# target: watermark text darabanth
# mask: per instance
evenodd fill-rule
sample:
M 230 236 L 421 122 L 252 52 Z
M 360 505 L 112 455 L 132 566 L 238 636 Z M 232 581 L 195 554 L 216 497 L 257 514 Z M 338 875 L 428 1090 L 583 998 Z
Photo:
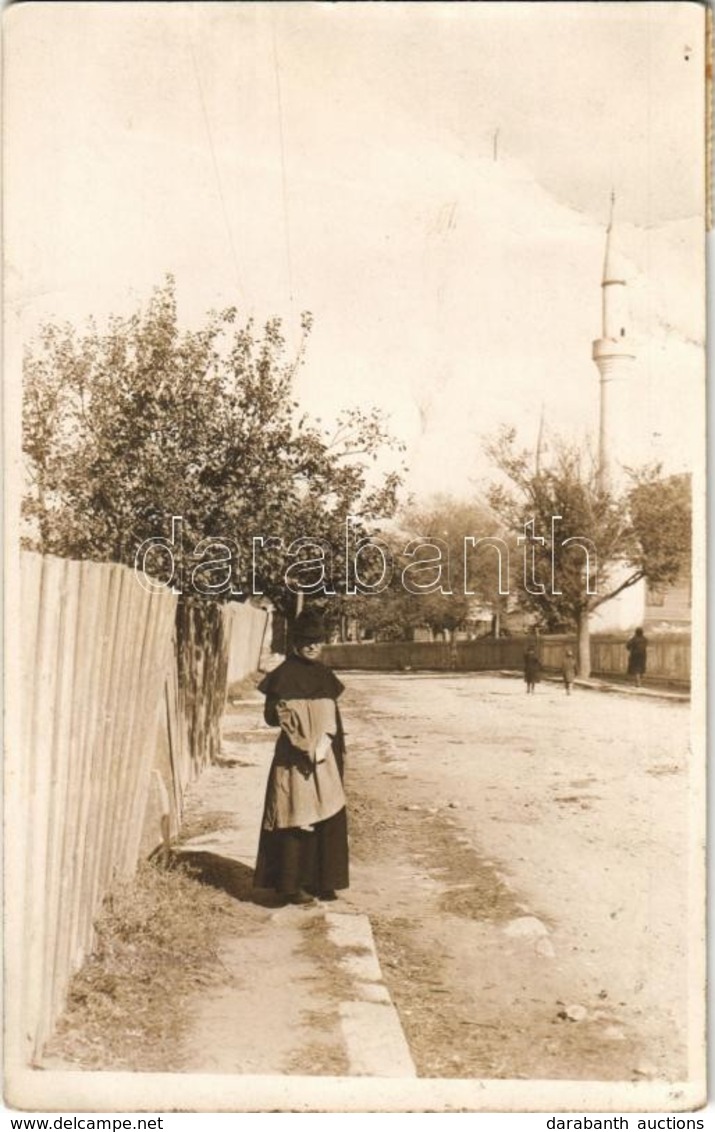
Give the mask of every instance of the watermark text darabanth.
M 184 541 L 182 516 L 172 516 L 170 536 L 154 536 L 143 541 L 136 551 L 134 567 L 137 578 L 146 591 L 238 599 L 261 595 L 267 555 L 280 558 L 280 571 L 285 590 L 310 596 L 336 596 L 338 589 L 348 595 L 372 595 L 382 593 L 397 582 L 406 592 L 416 596 L 433 594 L 474 596 L 477 576 L 493 570 L 500 596 L 510 596 L 513 578 L 510 546 L 503 537 L 465 534 L 461 541 L 459 564 L 454 562 L 455 551 L 445 538 L 427 535 L 412 538 L 397 552 L 381 537 L 361 534 L 362 526 L 353 515 L 345 520 L 343 544 L 337 552 L 335 545 L 322 538 L 306 535 L 286 541 L 280 535 L 254 535 L 241 543 L 233 537 L 203 537 L 187 552 Z M 559 538 L 560 515 L 552 515 L 549 539 L 536 533 L 535 519 L 527 520 L 515 544 L 522 561 L 521 584 L 529 595 L 560 594 L 556 547 L 571 548 L 580 555 L 580 571 L 586 595 L 597 594 L 597 552 L 593 541 L 584 537 Z

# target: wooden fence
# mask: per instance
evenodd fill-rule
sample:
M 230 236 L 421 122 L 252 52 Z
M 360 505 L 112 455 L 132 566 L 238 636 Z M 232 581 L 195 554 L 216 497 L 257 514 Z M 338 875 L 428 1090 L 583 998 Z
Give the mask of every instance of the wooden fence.
M 230 614 L 227 630 L 229 637 L 227 679 L 229 693 L 233 687 L 239 684 L 256 670 L 263 649 L 270 647 L 269 635 L 271 615 L 265 610 L 246 603 L 234 604 L 229 607 Z
M 691 677 L 691 637 L 689 633 L 652 633 L 647 635 L 648 642 L 646 679 L 650 676 L 680 684 L 689 684 Z M 592 665 L 594 673 L 619 675 L 627 672 L 628 655 L 625 645 L 625 637 L 616 635 L 601 635 L 593 638 L 591 643 Z
M 324 646 L 320 660 L 334 668 L 385 671 L 473 671 L 520 667 L 523 662 L 524 638 L 511 637 L 495 639 L 485 638 L 473 641 L 443 642 L 411 642 L 407 641 L 339 644 Z
M 22 730 L 17 749 L 8 742 L 8 858 L 12 855 L 8 905 L 10 915 L 8 981 L 14 1030 L 8 1037 L 22 1061 L 37 1059 L 63 1005 L 69 980 L 93 945 L 93 924 L 100 906 L 115 880 L 133 874 L 140 854 L 154 847 L 163 834 L 178 828 L 185 788 L 218 752 L 219 720 L 224 707 L 231 631 L 237 619 L 256 641 L 267 617 L 264 611 L 205 603 L 178 607 L 175 595 L 147 593 L 130 569 L 115 565 L 65 560 L 25 553 L 21 558 Z M 247 649 L 242 664 L 251 664 Z
M 200 602 L 183 604 L 178 608 L 175 644 L 164 692 L 164 708 L 157 738 L 151 790 L 148 798 L 141 848 L 142 855 L 146 856 L 161 843 L 176 835 L 181 825 L 186 789 L 220 753 L 220 722 L 228 692 L 257 669 L 270 615 L 264 610 L 249 604 L 232 603 L 221 605 Z
M 130 874 L 135 867 L 152 762 L 158 712 L 170 655 L 176 598 L 147 593 L 126 568 L 25 554 L 22 561 L 23 653 L 23 750 L 19 768 L 24 809 L 18 827 L 23 836 L 18 863 L 23 872 L 24 907 L 18 910 L 22 917 L 22 1025 L 30 1056 L 38 1054 L 63 1004 L 67 982 L 91 944 L 94 917 L 114 877 Z
M 322 655 L 324 662 L 333 668 L 382 671 L 474 671 L 522 670 L 525 647 L 535 639 L 514 636 L 502 638 L 481 638 L 473 641 L 441 642 L 382 642 L 337 644 L 324 647 Z M 652 634 L 648 639 L 647 676 L 683 685 L 689 684 L 691 665 L 691 634 Z M 626 673 L 628 655 L 625 647 L 626 635 L 598 635 L 591 638 L 592 674 L 598 676 L 620 676 Z M 565 649 L 570 646 L 577 653 L 575 636 L 554 636 L 539 636 L 537 643 L 538 652 L 545 670 L 560 671 Z

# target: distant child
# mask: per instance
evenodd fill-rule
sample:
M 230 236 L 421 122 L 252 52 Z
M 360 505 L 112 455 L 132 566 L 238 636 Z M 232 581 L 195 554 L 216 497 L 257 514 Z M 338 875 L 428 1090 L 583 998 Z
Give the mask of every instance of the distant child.
M 562 674 L 567 696 L 571 694 L 571 689 L 574 683 L 576 672 L 576 666 L 573 652 L 569 647 L 565 651 L 562 666 Z
M 541 664 L 534 646 L 529 646 L 526 650 L 524 657 L 524 675 L 527 693 L 534 693 L 536 684 L 540 679 Z

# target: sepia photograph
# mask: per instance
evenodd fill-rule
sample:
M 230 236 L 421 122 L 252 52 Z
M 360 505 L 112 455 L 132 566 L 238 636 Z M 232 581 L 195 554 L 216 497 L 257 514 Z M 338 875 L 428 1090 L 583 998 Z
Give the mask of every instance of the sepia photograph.
M 710 11 L 703 2 L 610 0 L 114 2 L 39 1 L 3 9 L 5 603 L 4 1101 L 10 1112 L 145 1114 L 132 1128 L 164 1128 L 151 1113 L 550 1113 L 548 1128 L 594 1128 L 661 1127 L 702 1130 L 706 1101 L 706 232 L 709 225 Z M 560 1114 L 606 1113 L 587 1125 Z

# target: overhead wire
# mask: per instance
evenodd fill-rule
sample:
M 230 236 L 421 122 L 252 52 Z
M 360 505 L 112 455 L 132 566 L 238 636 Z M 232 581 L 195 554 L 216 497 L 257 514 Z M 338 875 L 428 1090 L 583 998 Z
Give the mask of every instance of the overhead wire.
M 290 303 L 293 303 L 293 286 L 291 245 L 286 170 L 283 119 L 283 107 L 275 23 L 274 15 L 271 20 L 271 25 L 274 69 L 278 115 L 279 142 L 281 165 L 282 193 L 283 204 L 287 278 Z
M 194 44 L 190 31 L 188 31 L 188 39 L 195 77 L 198 90 L 205 130 L 207 135 L 216 185 L 220 203 L 236 280 L 237 287 L 244 302 L 246 298 L 238 257 L 224 193 L 212 130 Z

